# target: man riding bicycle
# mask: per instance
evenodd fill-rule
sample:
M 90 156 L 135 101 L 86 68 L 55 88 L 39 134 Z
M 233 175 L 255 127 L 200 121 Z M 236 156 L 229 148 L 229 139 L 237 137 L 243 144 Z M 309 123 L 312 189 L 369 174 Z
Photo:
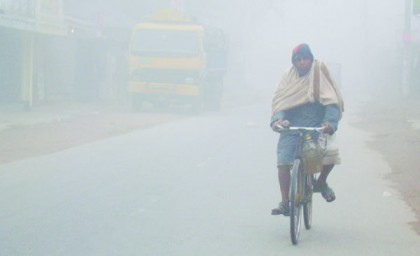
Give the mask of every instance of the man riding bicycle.
M 286 71 L 283 76 L 274 95 L 272 102 L 272 116 L 270 126 L 274 131 L 278 131 L 278 126 L 283 126 L 286 119 L 292 126 L 324 127 L 324 132 L 332 135 L 336 131 L 343 112 L 343 102 L 339 91 L 330 75 L 325 63 L 314 59 L 308 44 L 300 44 L 293 49 L 292 56 L 292 62 L 293 66 Z M 294 160 L 297 141 L 297 135 L 289 133 L 280 135 L 277 147 L 277 159 L 278 179 L 280 187 L 281 197 L 281 201 L 277 208 L 272 209 L 271 215 L 278 215 L 282 214 L 288 216 L 290 211 L 289 198 L 290 176 L 290 170 Z M 327 177 L 335 165 L 339 163 L 339 158 L 337 154 L 328 162 L 323 161 L 323 168 L 317 180 L 314 185 L 314 192 L 320 192 L 326 201 L 330 202 L 334 201 L 336 197 L 334 191 L 327 185 Z

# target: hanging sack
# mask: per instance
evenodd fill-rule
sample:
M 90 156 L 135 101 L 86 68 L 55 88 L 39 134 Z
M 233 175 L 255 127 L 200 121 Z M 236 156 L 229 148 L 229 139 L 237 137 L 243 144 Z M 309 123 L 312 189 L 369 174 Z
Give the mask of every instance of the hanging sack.
M 323 165 L 340 164 L 341 162 L 336 135 L 335 134 L 331 135 L 327 134 L 321 134 L 319 137 L 318 142 L 323 152 L 323 158 L 322 163 Z M 313 84 L 314 88 L 314 99 L 319 102 L 320 94 L 320 70 L 319 63 L 315 61 L 314 74 L 314 80 Z

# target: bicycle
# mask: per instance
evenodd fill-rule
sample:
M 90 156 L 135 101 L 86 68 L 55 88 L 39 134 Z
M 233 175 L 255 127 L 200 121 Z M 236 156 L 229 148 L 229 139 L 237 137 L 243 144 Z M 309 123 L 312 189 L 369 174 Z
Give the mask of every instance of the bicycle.
M 279 133 L 293 131 L 298 132 L 299 136 L 295 158 L 291 171 L 290 187 L 289 191 L 290 209 L 290 232 L 292 244 L 297 245 L 300 233 L 302 210 L 303 209 L 304 224 L 306 229 L 309 230 L 312 225 L 312 206 L 313 184 L 316 179 L 316 174 L 307 172 L 304 165 L 302 150 L 305 142 L 304 135 L 311 131 L 315 131 L 321 134 L 325 127 L 289 127 L 279 126 Z

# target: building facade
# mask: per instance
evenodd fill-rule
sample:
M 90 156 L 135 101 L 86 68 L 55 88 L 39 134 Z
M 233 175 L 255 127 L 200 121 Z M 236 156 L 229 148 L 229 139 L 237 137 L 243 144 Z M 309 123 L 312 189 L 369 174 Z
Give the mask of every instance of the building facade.
M 128 31 L 124 29 L 106 28 L 95 22 L 75 18 L 64 10 L 62 0 L 0 0 L 0 65 L 0 104 L 21 104 L 29 109 L 35 105 L 50 101 L 89 101 L 105 99 L 110 100 L 123 97 L 126 61 L 124 57 L 126 53 Z

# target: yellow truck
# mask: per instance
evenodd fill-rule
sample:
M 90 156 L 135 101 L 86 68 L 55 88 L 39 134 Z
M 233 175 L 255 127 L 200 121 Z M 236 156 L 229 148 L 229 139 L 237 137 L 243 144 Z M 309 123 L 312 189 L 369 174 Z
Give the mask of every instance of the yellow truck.
M 136 109 L 141 108 L 144 102 L 148 102 L 157 107 L 168 107 L 174 104 L 189 104 L 196 111 L 201 111 L 205 109 L 211 109 L 216 110 L 220 108 L 223 85 L 223 79 L 226 71 L 227 57 L 227 42 L 225 34 L 221 29 L 208 27 L 195 21 L 190 17 L 179 11 L 170 9 L 165 9 L 157 12 L 148 20 L 135 25 L 131 34 L 129 50 L 129 75 L 128 90 L 130 95 L 132 107 Z

